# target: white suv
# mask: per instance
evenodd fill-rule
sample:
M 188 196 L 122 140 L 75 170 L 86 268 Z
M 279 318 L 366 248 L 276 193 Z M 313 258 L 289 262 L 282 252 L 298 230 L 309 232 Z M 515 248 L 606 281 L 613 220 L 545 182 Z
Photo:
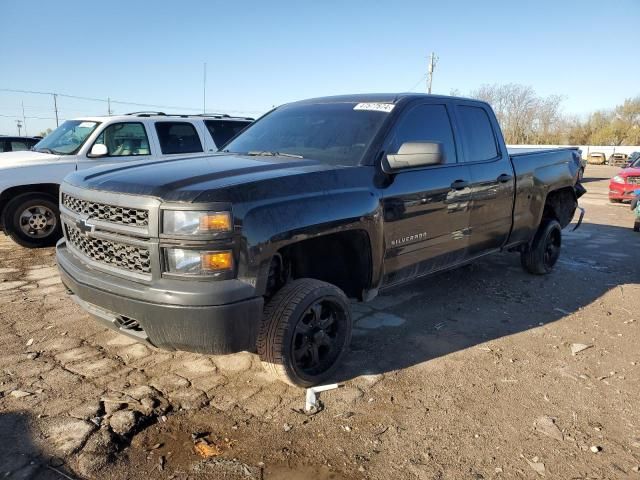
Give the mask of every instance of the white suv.
M 59 184 L 66 175 L 76 170 L 129 161 L 156 161 L 166 159 L 207 155 L 214 152 L 254 120 L 250 118 L 231 117 L 227 115 L 169 115 L 159 112 L 139 112 L 126 115 L 102 117 L 87 117 L 66 121 L 33 147 L 31 151 L 0 153 L 0 225 L 3 231 L 19 244 L 25 247 L 52 246 L 61 236 L 58 202 Z

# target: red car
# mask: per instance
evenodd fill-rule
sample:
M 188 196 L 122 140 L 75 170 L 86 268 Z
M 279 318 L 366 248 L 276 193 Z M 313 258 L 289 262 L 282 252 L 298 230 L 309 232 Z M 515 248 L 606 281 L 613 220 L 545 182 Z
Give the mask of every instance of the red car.
M 636 166 L 634 163 L 634 167 L 626 168 L 622 170 L 610 180 L 609 189 L 609 199 L 613 202 L 619 202 L 625 200 L 632 200 L 635 196 L 633 191 L 640 189 L 640 166 Z

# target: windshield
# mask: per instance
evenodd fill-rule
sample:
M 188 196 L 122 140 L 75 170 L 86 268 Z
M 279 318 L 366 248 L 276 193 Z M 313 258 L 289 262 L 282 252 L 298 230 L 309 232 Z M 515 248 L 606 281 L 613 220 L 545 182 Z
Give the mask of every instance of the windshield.
M 250 126 L 246 130 L 224 147 L 223 151 L 243 154 L 262 155 L 286 154 L 308 158 L 334 165 L 354 166 L 358 165 L 392 107 L 384 111 L 376 104 L 359 104 L 353 103 L 339 103 L 292 105 L 279 108 Z M 365 105 L 372 105 L 371 109 L 367 109 Z
M 640 156 L 639 158 L 635 160 L 636 161 L 632 163 L 632 167 L 636 168 L 640 168 Z
M 70 120 L 66 121 L 34 146 L 34 151 L 63 155 L 68 155 L 75 154 L 82 146 L 91 133 L 94 131 L 99 122 L 88 121 Z

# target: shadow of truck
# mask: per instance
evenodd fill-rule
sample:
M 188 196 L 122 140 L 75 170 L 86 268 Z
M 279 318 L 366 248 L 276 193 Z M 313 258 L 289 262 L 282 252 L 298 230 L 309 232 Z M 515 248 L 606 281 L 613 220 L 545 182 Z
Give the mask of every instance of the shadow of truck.
M 396 288 L 368 304 L 354 306 L 356 319 L 351 352 L 333 380 L 343 382 L 362 375 L 386 373 L 416 365 L 451 353 L 557 321 L 595 301 L 608 291 L 624 284 L 640 282 L 640 255 L 624 251 L 639 237 L 630 228 L 585 224 L 577 232 L 564 232 L 563 252 L 554 273 L 544 276 L 532 276 L 521 270 L 518 254 L 498 254 L 456 270 L 418 280 Z

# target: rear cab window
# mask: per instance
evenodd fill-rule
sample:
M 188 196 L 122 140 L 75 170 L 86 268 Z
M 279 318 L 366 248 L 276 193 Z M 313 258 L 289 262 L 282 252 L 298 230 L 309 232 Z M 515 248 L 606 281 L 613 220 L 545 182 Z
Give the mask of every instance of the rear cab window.
M 10 151 L 25 151 L 30 149 L 31 147 L 24 141 L 11 141 L 11 147 Z
M 205 124 L 217 148 L 220 148 L 244 129 L 244 128 L 252 122 L 249 121 L 240 121 L 236 120 L 232 121 L 228 120 L 205 120 Z
M 456 109 L 461 131 L 461 139 L 464 150 L 464 161 L 469 162 L 487 161 L 496 159 L 499 155 L 495 132 L 491 123 L 490 117 L 485 109 L 479 106 L 457 105 Z
M 188 122 L 182 122 L 163 121 L 155 123 L 155 127 L 158 137 L 162 153 L 167 154 L 198 153 L 203 151 L 203 147 L 199 136 L 194 125 Z

